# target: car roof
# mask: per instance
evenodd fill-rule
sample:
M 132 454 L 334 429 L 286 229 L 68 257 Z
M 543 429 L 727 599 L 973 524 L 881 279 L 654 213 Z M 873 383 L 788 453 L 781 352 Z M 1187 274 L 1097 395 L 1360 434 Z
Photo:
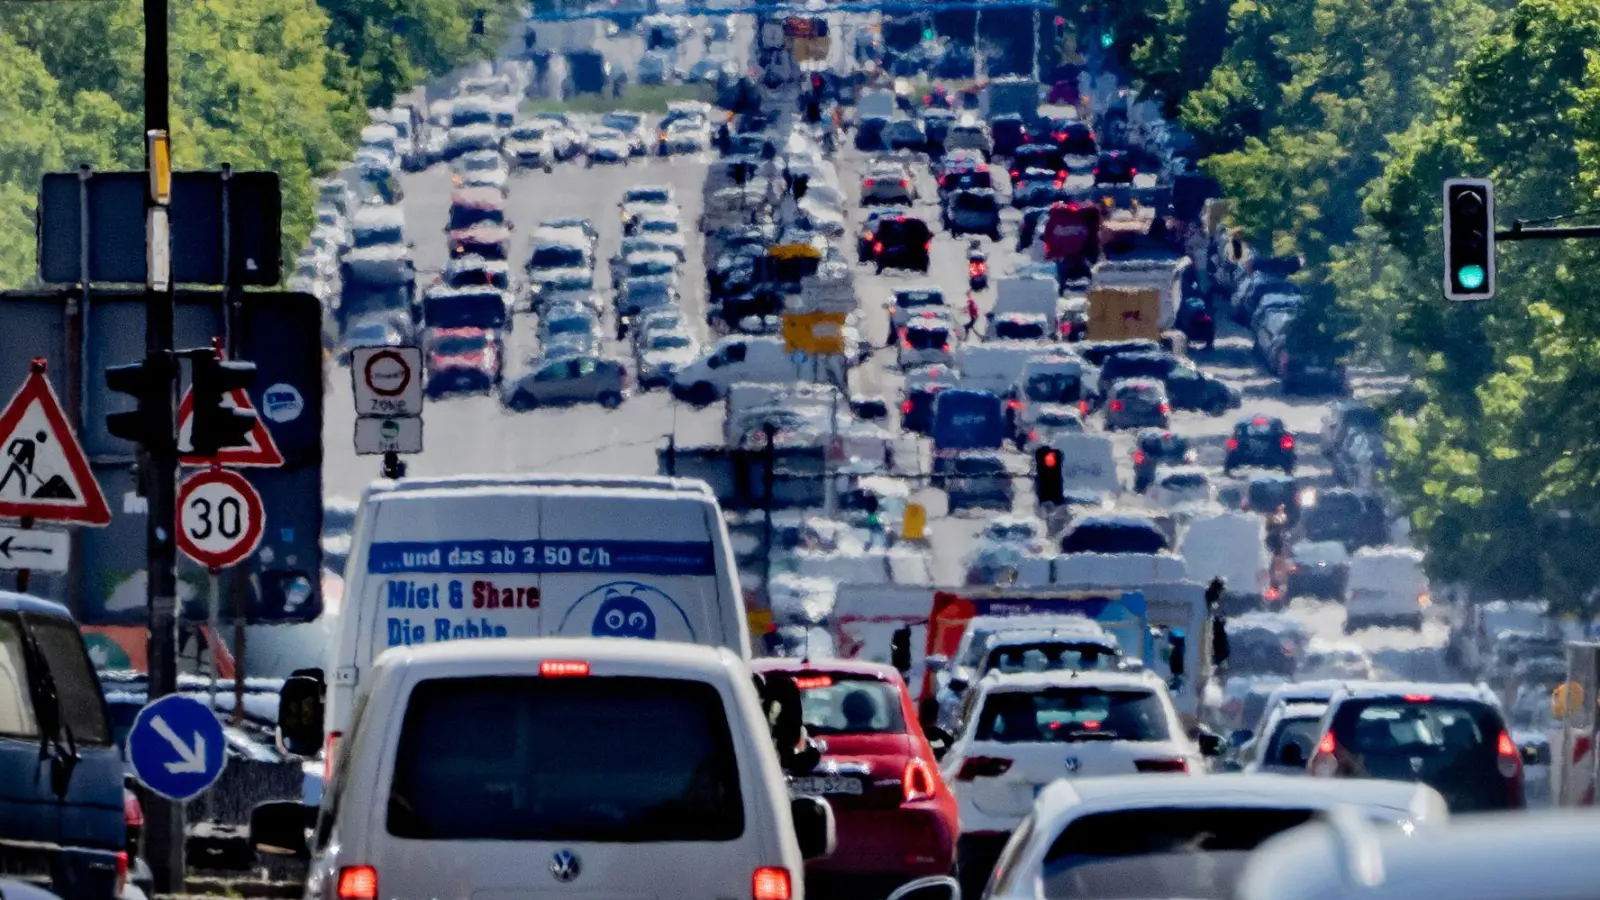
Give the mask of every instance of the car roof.
M 1068 820 L 1084 813 L 1140 809 L 1239 807 L 1271 808 L 1332 808 L 1345 803 L 1403 811 L 1413 810 L 1420 799 L 1434 790 L 1417 782 L 1359 778 L 1343 779 L 1319 779 L 1277 774 L 1225 773 L 1198 777 L 1176 774 L 1148 774 L 1087 778 L 1059 779 L 1043 790 L 1036 801 L 1036 824 L 1055 832 Z
M 1060 687 L 1071 687 L 1109 689 L 1153 689 L 1163 684 L 1160 678 L 1148 670 L 1103 671 L 1058 670 L 1054 671 L 1007 673 L 992 670 L 982 681 L 984 693 L 1016 693 Z
M 1285 424 L 1280 417 L 1258 413 L 1253 413 L 1240 417 L 1235 423 L 1235 428 L 1248 427 L 1259 424 L 1263 424 L 1271 427 L 1286 428 Z
M 541 660 L 577 660 L 595 664 L 616 663 L 654 670 L 663 676 L 682 675 L 708 679 L 737 678 L 743 667 L 732 653 L 722 648 L 687 643 L 634 641 L 598 638 L 510 638 L 496 641 L 453 641 L 397 647 L 385 651 L 374 664 L 379 668 L 414 668 L 425 674 L 434 669 L 444 676 L 452 672 L 492 674 L 537 674 Z
M 1390 699 L 1423 696 L 1438 700 L 1462 700 L 1495 704 L 1482 686 L 1464 683 L 1350 681 L 1342 684 L 1333 696 L 1335 700 L 1350 699 Z
M 845 674 L 875 677 L 887 681 L 898 681 L 899 673 L 890 665 L 866 660 L 833 658 L 808 661 L 799 659 L 775 657 L 751 660 L 748 665 L 752 672 L 774 672 L 797 673 L 808 672 Z

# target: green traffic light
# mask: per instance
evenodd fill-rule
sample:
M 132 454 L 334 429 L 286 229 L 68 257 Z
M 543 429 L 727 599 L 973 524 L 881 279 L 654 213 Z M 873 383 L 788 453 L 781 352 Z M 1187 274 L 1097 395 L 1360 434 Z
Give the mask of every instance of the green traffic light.
M 925 29 L 923 32 L 923 41 L 927 42 L 931 42 L 936 39 L 936 35 L 934 29 Z
M 1484 268 L 1477 265 L 1467 265 L 1457 270 L 1456 279 L 1463 289 L 1470 290 L 1475 290 L 1479 288 L 1485 283 L 1486 275 Z
M 1114 37 L 1109 31 L 1101 34 L 1100 41 L 1102 48 L 1110 48 L 1114 42 Z

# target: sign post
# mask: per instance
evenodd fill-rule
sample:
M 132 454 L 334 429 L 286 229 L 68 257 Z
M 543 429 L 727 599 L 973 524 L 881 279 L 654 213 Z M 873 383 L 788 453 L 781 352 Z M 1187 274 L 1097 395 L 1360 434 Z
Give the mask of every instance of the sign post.
M 357 455 L 383 455 L 383 477 L 392 479 L 404 477 L 407 469 L 398 457 L 402 454 L 418 454 L 423 450 L 421 413 L 424 401 L 422 352 L 415 346 L 353 348 L 351 366 L 354 400 L 357 417 L 354 436 Z

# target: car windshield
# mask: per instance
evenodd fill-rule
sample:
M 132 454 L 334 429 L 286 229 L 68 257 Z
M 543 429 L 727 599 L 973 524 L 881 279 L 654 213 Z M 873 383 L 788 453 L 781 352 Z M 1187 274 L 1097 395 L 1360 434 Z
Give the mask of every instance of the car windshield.
M 1092 741 L 1163 741 L 1168 739 L 1170 731 L 1165 708 L 1158 696 L 1148 690 L 1048 687 L 1028 692 L 1011 690 L 992 693 L 985 700 L 976 725 L 975 740 L 1002 743 L 1038 743 Z
M 505 222 L 504 210 L 499 208 L 485 208 L 473 206 L 456 205 L 451 207 L 449 217 L 449 230 L 461 230 L 484 224 L 501 225 Z
M 968 192 L 963 192 L 956 195 L 954 203 L 956 209 L 964 211 L 981 212 L 992 211 L 996 209 L 996 200 L 992 194 L 980 194 Z
M 585 316 L 570 316 L 546 321 L 545 326 L 546 332 L 553 335 L 578 334 L 590 334 L 595 330 L 591 319 Z
M 536 841 L 630 843 L 733 840 L 745 832 L 739 761 L 728 723 L 731 717 L 716 686 L 706 682 L 638 677 L 533 678 L 504 677 L 428 679 L 412 689 L 396 746 L 386 812 L 387 830 L 392 836 L 415 841 Z M 618 721 L 652 737 L 649 741 L 617 740 Z
M 1181 897 L 1196 900 L 1227 900 L 1235 895 L 1235 886 L 1252 851 L 1269 838 L 1309 822 L 1317 811 L 1292 808 L 1182 808 L 1121 810 L 1087 815 L 1072 820 L 1050 847 L 1041 866 L 1041 896 L 1050 900 L 1147 900 L 1151 898 Z
M 1111 668 L 1118 656 L 1101 644 L 1066 640 L 1055 640 L 1018 644 L 1010 644 L 992 649 L 985 659 L 979 675 L 995 670 L 1005 673 L 1036 672 L 1066 670 L 1082 671 Z
M 502 168 L 502 159 L 497 155 L 479 155 L 475 154 L 462 159 L 462 170 L 470 172 L 481 172 L 496 171 Z
M 1043 338 L 1047 332 L 1046 323 L 1036 320 L 1020 320 L 1007 318 L 998 320 L 995 324 L 995 337 L 1008 340 L 1033 340 Z
M 454 335 L 439 338 L 432 347 L 436 353 L 449 356 L 464 355 L 482 352 L 487 346 L 487 338 L 482 335 L 469 336 L 461 335 Z
M 895 294 L 895 302 L 901 309 L 912 309 L 922 307 L 941 307 L 945 304 L 941 293 L 930 291 L 900 291 Z
M 1282 428 L 1281 423 L 1274 420 L 1262 417 L 1258 417 L 1240 425 L 1237 430 L 1240 436 L 1255 438 L 1264 438 L 1273 436 Z
M 1141 436 L 1139 444 L 1141 450 L 1149 454 L 1167 457 L 1178 457 L 1186 453 L 1188 449 L 1188 443 L 1187 439 L 1175 433 L 1167 432 L 1158 434 Z
M 948 349 L 949 335 L 948 330 L 941 328 L 907 328 L 905 339 L 911 349 L 924 350 Z
M 693 346 L 692 338 L 682 334 L 665 333 L 655 335 L 650 338 L 648 345 L 651 350 L 658 350 L 685 348 Z
M 531 255 L 528 268 L 541 269 L 581 268 L 587 264 L 587 257 L 582 248 L 564 245 L 544 245 L 536 248 Z
M 624 195 L 624 203 L 633 203 L 653 205 L 662 205 L 669 204 L 672 200 L 669 190 L 664 188 L 640 188 L 627 191 Z
M 1168 540 L 1155 526 L 1138 526 L 1113 523 L 1085 522 L 1073 528 L 1062 542 L 1062 552 L 1123 553 L 1157 553 L 1167 549 Z
M 1024 390 L 1028 400 L 1041 403 L 1075 403 L 1080 399 L 1081 379 L 1075 374 L 1053 373 L 1031 375 Z
M 802 717 L 808 731 L 821 735 L 872 734 L 904 734 L 905 728 L 899 692 L 891 684 L 875 679 L 837 673 L 810 675 L 795 675 L 795 682 L 802 690 Z
M 656 219 L 645 221 L 639 226 L 641 231 L 652 234 L 679 234 L 679 226 L 676 221 Z
M 515 140 L 536 141 L 546 137 L 546 130 L 542 128 L 534 126 L 521 126 L 510 131 L 509 138 Z
M 608 113 L 601 117 L 601 123 L 608 128 L 624 131 L 630 131 L 639 126 L 642 117 L 634 114 L 622 113 Z
M 672 263 L 658 259 L 639 261 L 629 264 L 628 271 L 629 277 L 639 277 L 666 276 L 674 273 L 675 267 Z

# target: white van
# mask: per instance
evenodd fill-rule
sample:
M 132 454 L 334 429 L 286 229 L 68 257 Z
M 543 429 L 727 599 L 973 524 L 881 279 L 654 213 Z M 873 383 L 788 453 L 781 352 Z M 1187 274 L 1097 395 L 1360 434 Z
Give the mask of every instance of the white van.
M 357 516 L 345 577 L 346 593 L 328 660 L 327 741 L 330 749 L 347 729 L 375 657 L 388 648 L 475 639 L 547 636 L 620 637 L 722 646 L 741 658 L 751 657 L 748 626 L 734 561 L 718 502 L 703 481 L 650 477 L 508 475 L 378 481 L 368 488 Z
M 1345 597 L 1346 617 L 1344 632 L 1348 634 L 1365 627 L 1396 626 L 1421 630 L 1424 610 L 1431 602 L 1428 580 L 1423 570 L 1423 554 L 1419 550 L 1395 547 L 1361 548 L 1351 557 Z
M 737 382 L 770 383 L 794 383 L 800 378 L 800 367 L 786 351 L 783 340 L 778 338 L 731 335 L 720 339 L 703 357 L 679 370 L 673 385 L 673 395 L 695 404 L 706 405 L 726 395 L 730 386 Z
M 737 655 L 720 648 L 582 638 L 462 642 L 397 648 L 381 655 L 368 674 L 370 683 L 308 841 L 304 806 L 288 803 L 262 804 L 252 813 L 251 843 L 262 851 L 309 857 L 311 893 L 341 900 L 405 897 L 751 897 L 755 900 L 803 900 L 803 862 L 832 851 L 833 821 L 823 800 L 791 797 L 753 676 Z M 285 732 L 315 731 L 315 711 L 286 721 Z M 285 700 L 292 710 L 316 694 L 298 696 L 286 685 Z
M 1190 578 L 1204 583 L 1220 576 L 1225 582 L 1223 609 L 1230 613 L 1239 613 L 1261 608 L 1268 597 L 1271 557 L 1266 545 L 1266 529 L 1264 517 L 1253 513 L 1225 512 L 1191 520 L 1180 542 L 1180 551 Z

